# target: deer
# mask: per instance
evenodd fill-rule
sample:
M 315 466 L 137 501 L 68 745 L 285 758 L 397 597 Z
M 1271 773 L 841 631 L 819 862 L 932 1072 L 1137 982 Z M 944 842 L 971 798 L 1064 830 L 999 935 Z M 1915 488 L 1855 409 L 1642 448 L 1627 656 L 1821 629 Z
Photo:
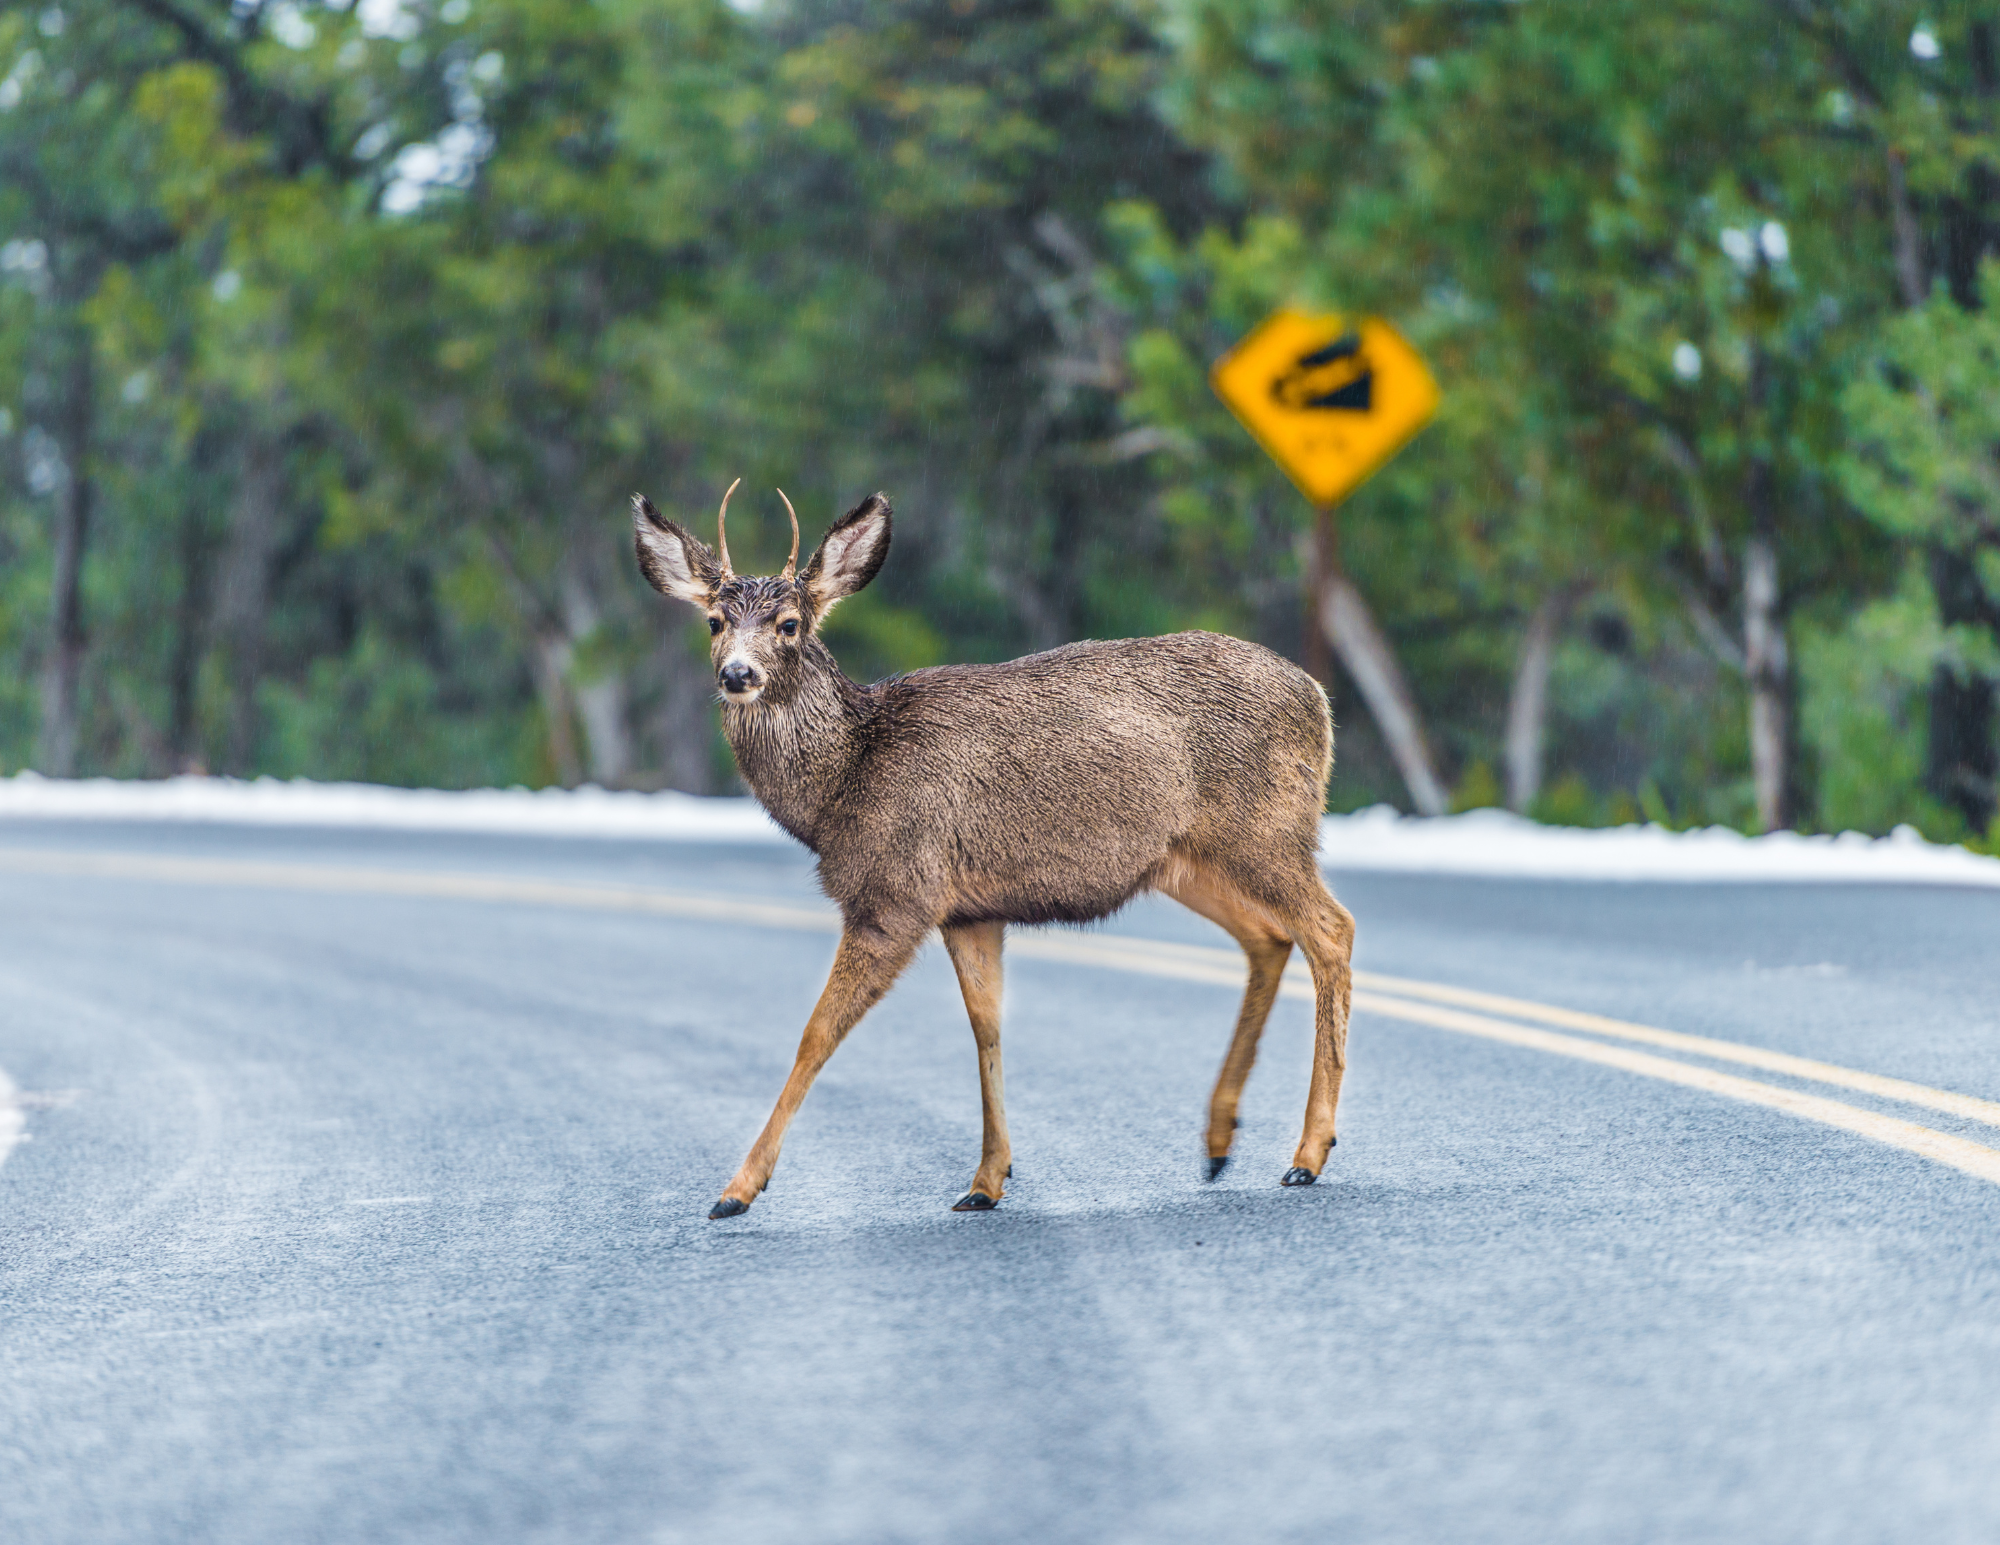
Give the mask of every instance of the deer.
M 1241 1095 L 1294 944 L 1309 962 L 1315 997 L 1313 1062 L 1302 1133 L 1282 1186 L 1312 1186 L 1336 1144 L 1336 1111 L 1346 1064 L 1354 919 L 1329 891 L 1316 857 L 1334 741 L 1328 698 L 1313 677 L 1263 646 L 1208 632 L 1071 644 L 1004 663 L 936 665 L 863 686 L 846 677 L 820 635 L 829 614 L 881 571 L 891 542 L 891 503 L 877 492 L 836 519 L 802 572 L 798 515 L 780 489 L 792 530 L 791 554 L 777 576 L 738 576 L 730 563 L 725 516 L 739 478 L 721 499 L 714 550 L 636 493 L 632 499 L 636 561 L 650 585 L 706 616 L 725 734 L 744 781 L 776 824 L 816 855 L 819 884 L 841 916 L 836 955 L 772 1114 L 708 1218 L 742 1216 L 769 1184 L 788 1128 L 835 1049 L 895 982 L 934 931 L 943 937 L 976 1041 L 983 1116 L 981 1160 L 954 1212 L 988 1212 L 1000 1202 L 1013 1165 L 1003 1097 L 1000 1020 L 1003 936 L 1008 925 L 1091 924 L 1147 892 L 1167 895 L 1230 933 L 1247 958 L 1247 987 L 1208 1110 L 1206 1178 L 1218 1179 L 1230 1157 Z

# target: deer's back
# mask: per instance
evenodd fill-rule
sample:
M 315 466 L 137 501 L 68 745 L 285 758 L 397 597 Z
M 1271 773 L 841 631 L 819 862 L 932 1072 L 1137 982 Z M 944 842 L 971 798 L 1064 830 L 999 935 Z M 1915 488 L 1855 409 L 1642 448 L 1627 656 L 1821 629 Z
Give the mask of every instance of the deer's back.
M 1081 643 L 1000 665 L 946 665 L 880 684 L 860 754 L 820 846 L 823 883 L 841 904 L 904 894 L 939 899 L 951 920 L 1082 921 L 1107 914 L 1145 887 L 1174 855 L 1201 856 L 1269 844 L 1293 852 L 1313 849 L 1330 761 L 1330 727 L 1324 696 L 1306 674 L 1261 646 L 1205 632 L 1156 638 Z

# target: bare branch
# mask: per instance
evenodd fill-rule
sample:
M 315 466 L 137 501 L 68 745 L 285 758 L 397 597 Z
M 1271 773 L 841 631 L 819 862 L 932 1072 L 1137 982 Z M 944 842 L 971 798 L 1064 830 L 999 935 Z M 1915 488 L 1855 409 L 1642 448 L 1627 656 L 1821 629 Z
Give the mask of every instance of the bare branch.
M 1697 588 L 1678 576 L 1672 576 L 1672 583 L 1680 595 L 1696 635 L 1721 664 L 1738 673 L 1747 672 L 1747 658 L 1744 650 L 1730 635 L 1726 627 L 1717 617 Z
M 1170 451 L 1182 454 L 1189 454 L 1195 447 L 1187 437 L 1156 426 L 1141 426 L 1126 431 L 1092 448 L 1094 460 L 1109 464 L 1128 462 L 1159 451 Z
M 1925 304 L 1928 288 L 1925 278 L 1920 235 L 1908 191 L 1902 154 L 1893 148 L 1886 153 L 1887 177 L 1891 208 L 1895 259 L 1899 285 L 1905 305 L 1915 310 Z

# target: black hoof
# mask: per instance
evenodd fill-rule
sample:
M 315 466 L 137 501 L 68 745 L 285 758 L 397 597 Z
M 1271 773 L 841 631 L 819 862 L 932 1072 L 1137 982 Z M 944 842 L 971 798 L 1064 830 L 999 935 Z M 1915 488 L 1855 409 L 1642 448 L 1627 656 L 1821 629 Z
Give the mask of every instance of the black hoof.
M 707 1216 L 711 1220 L 723 1219 L 738 1216 L 749 1210 L 749 1204 L 724 1196 L 712 1208 Z
M 1210 1156 L 1207 1160 L 1206 1180 L 1213 1183 L 1223 1172 L 1230 1160 L 1226 1155 L 1219 1157 Z
M 970 1192 L 955 1203 L 951 1210 L 958 1212 L 967 1212 L 991 1210 L 997 1206 L 997 1199 L 977 1190 Z
M 1314 1173 L 1302 1167 L 1293 1167 L 1287 1171 L 1280 1181 L 1281 1185 L 1288 1187 L 1300 1187 L 1313 1185 L 1318 1177 Z

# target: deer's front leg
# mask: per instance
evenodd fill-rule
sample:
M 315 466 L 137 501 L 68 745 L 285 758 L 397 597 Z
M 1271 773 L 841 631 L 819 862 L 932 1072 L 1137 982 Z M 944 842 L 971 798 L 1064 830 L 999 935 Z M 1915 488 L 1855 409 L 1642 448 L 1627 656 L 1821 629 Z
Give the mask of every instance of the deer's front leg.
M 1002 1196 L 1005 1179 L 1011 1174 L 1011 1147 L 1005 1122 L 1000 1040 L 1003 923 L 991 922 L 942 929 L 943 937 L 957 973 L 979 1055 L 983 1119 L 982 1159 L 969 1190 L 954 1206 L 955 1211 L 991 1210 Z
M 768 1183 L 779 1156 L 784 1136 L 818 1073 L 847 1034 L 873 1004 L 881 998 L 913 956 L 928 926 L 908 927 L 850 920 L 843 933 L 831 974 L 805 1028 L 794 1067 L 766 1125 L 743 1164 L 708 1215 L 712 1220 L 742 1215 Z

